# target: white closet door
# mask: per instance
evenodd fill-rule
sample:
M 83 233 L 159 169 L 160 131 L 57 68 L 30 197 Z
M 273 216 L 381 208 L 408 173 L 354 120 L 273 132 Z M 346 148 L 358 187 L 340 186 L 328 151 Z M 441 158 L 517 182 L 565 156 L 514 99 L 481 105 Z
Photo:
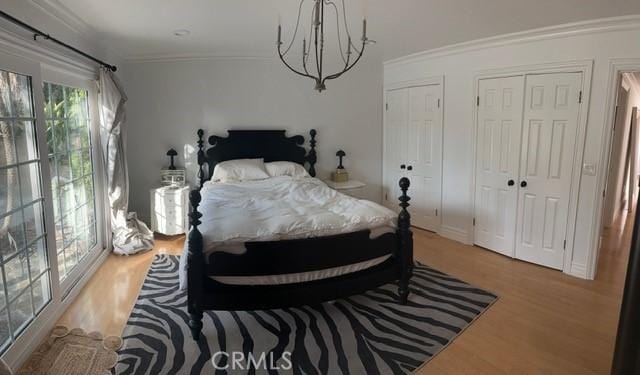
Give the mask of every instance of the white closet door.
M 479 80 L 479 104 L 477 120 L 477 143 L 474 242 L 478 245 L 512 257 L 514 256 L 517 203 L 520 148 L 521 137 L 524 76 Z
M 401 169 L 401 165 L 406 165 L 406 141 L 408 114 L 408 89 L 388 90 L 386 96 L 386 101 L 384 136 L 384 161 L 385 187 L 384 202 L 387 207 L 394 210 L 398 210 L 400 191 L 398 184 L 399 179 L 404 175 L 405 169 Z
M 522 138 L 518 220 L 516 236 L 516 258 L 558 269 L 563 269 L 563 262 L 569 203 L 571 191 L 571 179 L 576 141 L 580 91 L 582 79 L 582 73 L 559 73 L 553 74 L 527 75 L 526 80 L 525 103 Z
M 442 118 L 440 110 L 440 85 L 430 85 L 426 86 L 412 87 L 408 89 L 409 102 L 407 135 L 406 144 L 406 175 L 411 179 L 411 185 L 409 193 L 411 200 L 410 212 L 412 216 L 412 224 L 418 227 L 433 231 L 438 231 L 440 223 L 438 216 L 441 204 L 442 146 Z

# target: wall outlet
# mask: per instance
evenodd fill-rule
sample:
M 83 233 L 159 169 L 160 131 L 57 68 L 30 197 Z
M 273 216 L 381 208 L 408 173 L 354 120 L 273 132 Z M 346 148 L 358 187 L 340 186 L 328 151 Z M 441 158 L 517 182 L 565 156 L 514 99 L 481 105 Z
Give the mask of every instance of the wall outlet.
M 584 163 L 583 166 L 583 174 L 586 175 L 592 176 L 596 176 L 596 168 L 595 164 Z

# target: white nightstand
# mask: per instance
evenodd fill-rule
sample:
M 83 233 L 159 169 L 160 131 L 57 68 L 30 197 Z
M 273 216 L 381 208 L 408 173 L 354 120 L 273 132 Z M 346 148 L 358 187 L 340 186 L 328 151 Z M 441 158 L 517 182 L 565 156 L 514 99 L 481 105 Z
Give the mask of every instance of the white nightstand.
M 355 180 L 349 180 L 345 182 L 335 182 L 331 180 L 325 180 L 324 182 L 330 187 L 344 194 L 360 199 L 364 199 L 362 195 L 365 189 L 366 185 L 365 183 Z
M 189 228 L 189 222 L 188 218 L 189 208 L 189 186 L 179 187 L 180 188 L 170 187 L 162 187 L 150 190 L 151 206 L 151 229 L 155 232 L 167 235 L 174 235 L 187 233 Z

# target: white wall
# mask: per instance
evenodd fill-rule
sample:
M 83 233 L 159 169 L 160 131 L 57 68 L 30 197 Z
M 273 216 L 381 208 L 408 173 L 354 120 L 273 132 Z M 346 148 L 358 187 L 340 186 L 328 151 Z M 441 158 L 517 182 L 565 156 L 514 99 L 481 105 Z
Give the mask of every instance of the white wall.
M 475 109 L 474 76 L 477 72 L 494 69 L 535 64 L 591 59 L 594 63 L 588 119 L 584 163 L 597 165 L 596 176 L 582 175 L 579 196 L 576 229 L 571 270 L 565 270 L 577 275 L 588 276 L 587 265 L 592 245 L 597 179 L 605 172 L 600 164 L 605 114 L 605 104 L 609 81 L 609 64 L 611 58 L 640 58 L 640 18 L 634 17 L 616 22 L 610 21 L 586 25 L 552 29 L 500 38 L 478 44 L 470 43 L 454 48 L 433 51 L 389 62 L 385 65 L 384 84 L 435 76 L 445 76 L 444 112 L 443 227 L 449 232 L 456 232 L 471 241 L 473 208 L 472 199 L 474 132 L 473 113 Z
M 351 177 L 367 183 L 366 197 L 379 202 L 381 196 L 382 112 L 382 66 L 365 57 L 359 65 L 339 79 L 327 82 L 328 91 L 321 93 L 314 92 L 314 81 L 294 75 L 276 59 L 227 59 L 126 64 L 123 68 L 123 80 L 128 94 L 128 156 L 131 191 L 129 207 L 146 220 L 149 216 L 149 189 L 158 184 L 160 168 L 168 165 L 167 150 L 172 147 L 179 151 L 177 163 L 184 166 L 186 157 L 190 180 L 194 183 L 197 166 L 194 155 L 197 128 L 203 128 L 207 134 L 226 135 L 227 129 L 287 129 L 289 135 L 307 134 L 311 128 L 317 129 L 318 174 L 322 178 L 327 178 L 330 171 L 337 166 L 336 150 L 342 149 L 346 152 L 345 165 Z

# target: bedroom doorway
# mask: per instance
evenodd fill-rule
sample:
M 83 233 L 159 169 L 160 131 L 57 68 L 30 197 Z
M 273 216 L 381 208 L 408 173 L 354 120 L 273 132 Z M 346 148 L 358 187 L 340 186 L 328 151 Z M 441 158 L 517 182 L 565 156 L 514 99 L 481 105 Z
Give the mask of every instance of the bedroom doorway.
M 618 73 L 617 82 L 613 123 L 606 184 L 603 193 L 602 221 L 598 254 L 598 259 L 600 263 L 609 261 L 624 254 L 621 250 L 629 247 L 631 239 L 628 232 L 634 218 L 640 191 L 640 129 L 638 125 L 640 121 L 640 71 Z
M 605 190 L 603 216 L 603 227 L 610 229 L 625 211 L 634 212 L 638 190 L 638 175 L 640 175 L 640 139 L 637 126 L 640 103 L 640 72 L 629 72 L 619 74 L 611 147 L 607 180 Z

